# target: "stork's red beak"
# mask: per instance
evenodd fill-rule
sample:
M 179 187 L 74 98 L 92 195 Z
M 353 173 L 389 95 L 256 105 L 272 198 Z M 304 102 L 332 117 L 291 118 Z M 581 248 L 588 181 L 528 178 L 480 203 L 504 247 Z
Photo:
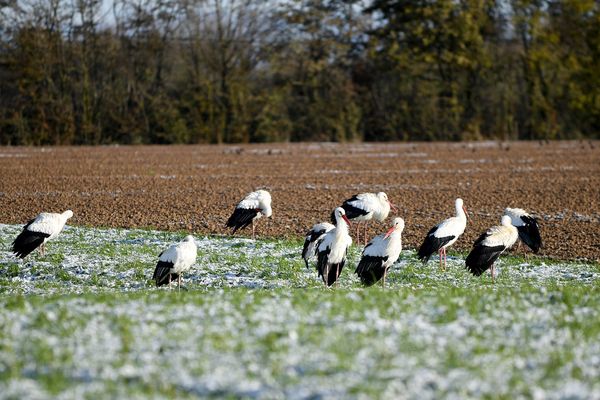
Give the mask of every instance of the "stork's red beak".
M 386 233 L 384 237 L 384 239 L 387 239 L 394 231 L 395 227 L 394 226 L 390 228 Z
M 349 226 L 351 225 L 349 220 L 346 215 L 342 215 L 342 217 L 344 220 L 348 225 Z
M 397 212 L 398 210 L 397 206 L 392 203 L 389 200 L 388 202 L 391 208 L 394 212 Z
M 470 219 L 469 215 L 465 206 L 463 204 L 463 211 L 464 211 L 467 218 L 467 221 L 470 221 Z

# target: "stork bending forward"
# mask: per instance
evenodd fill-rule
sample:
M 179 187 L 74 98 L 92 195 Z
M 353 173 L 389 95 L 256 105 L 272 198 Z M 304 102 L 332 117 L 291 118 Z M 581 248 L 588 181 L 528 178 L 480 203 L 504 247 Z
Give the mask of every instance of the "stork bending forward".
M 255 239 L 255 221 L 259 219 L 263 215 L 268 218 L 272 216 L 271 197 L 270 193 L 264 190 L 258 190 L 249 194 L 241 201 L 237 204 L 232 214 L 227 221 L 226 226 L 233 228 L 232 234 L 233 233 L 240 229 L 243 229 L 251 224 L 252 226 L 252 238 Z
M 157 286 L 167 285 L 171 286 L 171 282 L 177 280 L 179 289 L 181 287 L 182 277 L 182 273 L 190 269 L 196 260 L 197 252 L 197 248 L 193 236 L 189 235 L 180 242 L 172 245 L 159 255 L 159 260 L 155 268 L 152 279 L 155 281 Z
M 22 259 L 39 247 L 42 256 L 44 253 L 44 246 L 46 242 L 55 238 L 60 234 L 68 219 L 72 217 L 73 213 L 70 209 L 62 213 L 41 213 L 35 218 L 31 220 L 24 226 L 22 231 L 12 243 L 12 252 L 18 257 Z

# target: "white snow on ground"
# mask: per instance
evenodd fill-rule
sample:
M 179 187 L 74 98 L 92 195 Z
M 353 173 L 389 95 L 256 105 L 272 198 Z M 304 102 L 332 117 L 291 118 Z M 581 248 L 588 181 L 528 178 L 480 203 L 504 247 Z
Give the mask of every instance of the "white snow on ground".
M 499 277 L 493 286 L 489 277 L 474 278 L 464 270 L 462 257 L 449 256 L 447 273 L 440 272 L 435 257 L 425 267 L 415 260 L 414 250 L 404 252 L 389 274 L 387 290 L 361 288 L 353 272 L 360 252 L 354 247 L 338 288 L 324 289 L 313 269 L 307 270 L 299 256 L 301 247 L 282 242 L 223 237 L 197 237 L 198 262 L 183 279 L 189 292 L 155 288 L 150 280 L 159 252 L 186 234 L 138 230 L 67 227 L 57 240 L 48 244 L 45 257 L 35 254 L 22 263 L 9 254 L 10 243 L 22 227 L 0 224 L 0 398 L 140 398 L 144 397 L 323 398 L 453 399 L 474 398 L 600 399 L 600 331 L 594 323 L 600 319 L 597 289 L 600 276 L 598 265 L 541 261 L 519 262 L 504 258 L 498 263 Z M 589 290 L 576 304 L 560 288 L 575 285 Z M 64 383 L 49 392 L 47 381 Z
M 281 292 L 266 298 L 250 291 L 240 304 L 231 291 L 216 290 L 198 301 L 174 303 L 155 295 L 144 298 L 124 298 L 121 302 L 98 303 L 71 297 L 56 300 L 45 306 L 0 313 L 4 335 L 0 342 L 0 356 L 5 364 L 22 364 L 23 377 L 0 383 L 0 397 L 43 398 L 45 393 L 38 380 L 46 374 L 60 372 L 71 384 L 61 397 L 106 396 L 111 384 L 133 383 L 144 388 L 173 389 L 181 393 L 197 396 L 268 398 L 353 398 L 359 393 L 381 393 L 376 397 L 423 399 L 450 398 L 511 397 L 515 390 L 532 395 L 527 397 L 558 399 L 566 398 L 585 399 L 596 398 L 600 392 L 600 342 L 573 337 L 574 331 L 555 322 L 568 311 L 563 303 L 551 308 L 542 306 L 550 297 L 542 292 L 521 298 L 491 296 L 493 301 L 481 315 L 460 309 L 450 322 L 437 322 L 448 311 L 431 296 L 402 298 L 383 311 L 378 309 L 350 311 L 345 315 L 335 315 L 328 300 L 316 308 L 306 308 L 300 301 Z M 40 364 L 30 353 L 40 348 L 52 349 L 47 364 Z M 573 323 L 598 315 L 597 310 L 582 309 L 572 315 Z M 571 361 L 554 370 L 554 357 L 571 357 Z M 336 301 L 360 301 L 361 296 L 351 292 Z M 42 330 L 34 327 L 40 320 L 49 320 Z M 53 321 L 69 321 L 65 326 L 53 327 Z M 531 311 L 514 312 L 528 305 Z
M 0 288 L 0 293 L 43 294 L 116 290 L 120 292 L 152 288 L 151 277 L 159 254 L 172 243 L 182 239 L 184 234 L 145 230 L 111 229 L 96 229 L 77 227 L 67 227 L 57 239 L 48 243 L 45 257 L 35 252 L 23 261 L 15 259 L 10 252 L 10 243 L 19 233 L 21 226 L 9 225 L 0 225 L 0 236 L 5 244 L 0 251 L 0 278 L 11 269 L 10 285 Z M 237 237 L 197 237 L 198 253 L 197 262 L 184 277 L 185 285 L 191 287 L 231 287 L 266 288 L 311 286 L 319 283 L 315 271 L 301 268 L 301 247 L 290 247 L 274 241 L 258 241 Z M 433 284 L 469 287 L 480 285 L 481 279 L 474 278 L 464 270 L 464 259 L 450 256 L 448 260 L 449 268 L 456 273 L 448 274 L 437 273 L 437 258 L 433 257 L 426 267 L 415 261 L 414 250 L 403 252 L 398 262 L 393 267 L 388 282 L 394 286 L 423 287 Z M 584 283 L 592 283 L 600 281 L 600 272 L 582 264 L 565 263 L 547 264 L 543 262 L 534 264 L 524 263 L 504 267 L 502 258 L 496 265 L 499 276 L 509 278 L 505 280 L 500 279 L 497 286 L 511 286 L 513 279 L 540 282 L 550 281 L 556 283 L 575 280 Z M 358 280 L 352 272 L 360 255 L 360 250 L 354 247 L 340 283 L 343 287 L 358 286 Z M 293 271 L 291 277 L 287 265 L 293 261 L 299 267 Z

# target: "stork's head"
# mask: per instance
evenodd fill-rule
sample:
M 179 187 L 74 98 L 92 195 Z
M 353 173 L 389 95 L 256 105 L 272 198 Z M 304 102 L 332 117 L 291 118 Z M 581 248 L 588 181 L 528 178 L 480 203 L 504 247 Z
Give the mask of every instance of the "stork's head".
M 384 238 L 388 238 L 391 234 L 395 232 L 402 233 L 405 226 L 405 222 L 404 222 L 403 218 L 397 217 L 398 218 L 394 218 L 392 227 L 387 231 L 384 237 Z
M 386 193 L 384 192 L 381 192 L 377 193 L 377 195 L 378 199 L 383 203 L 385 203 L 389 204 L 390 208 L 397 212 L 397 208 L 394 204 L 390 202 Z
M 340 223 L 341 220 L 344 220 L 350 227 L 350 222 L 347 217 L 346 214 L 345 210 L 341 207 L 337 207 L 334 211 L 334 213 L 336 221 L 336 225 Z
M 256 191 L 258 195 L 258 199 L 261 204 L 261 212 L 265 217 L 270 218 L 272 215 L 271 200 L 271 196 L 269 192 L 261 189 Z
M 455 206 L 457 214 L 460 215 L 462 209 L 467 219 L 468 220 L 469 220 L 469 216 L 466 208 L 462 199 L 461 198 L 457 198 L 455 201 Z
M 270 218 L 272 217 L 272 209 L 270 203 L 269 201 L 269 203 L 265 205 L 265 207 L 261 209 L 261 212 L 265 217 Z
M 64 219 L 67 219 L 72 218 L 73 214 L 72 210 L 66 210 L 66 211 L 61 214 L 66 218 Z

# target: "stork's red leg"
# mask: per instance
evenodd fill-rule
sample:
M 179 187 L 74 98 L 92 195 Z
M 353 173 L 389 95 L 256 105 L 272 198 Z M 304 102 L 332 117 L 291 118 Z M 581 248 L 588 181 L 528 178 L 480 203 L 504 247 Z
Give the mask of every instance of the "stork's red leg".
M 444 248 L 442 248 L 443 262 L 444 266 L 443 264 L 443 269 L 446 270 L 446 249 Z

